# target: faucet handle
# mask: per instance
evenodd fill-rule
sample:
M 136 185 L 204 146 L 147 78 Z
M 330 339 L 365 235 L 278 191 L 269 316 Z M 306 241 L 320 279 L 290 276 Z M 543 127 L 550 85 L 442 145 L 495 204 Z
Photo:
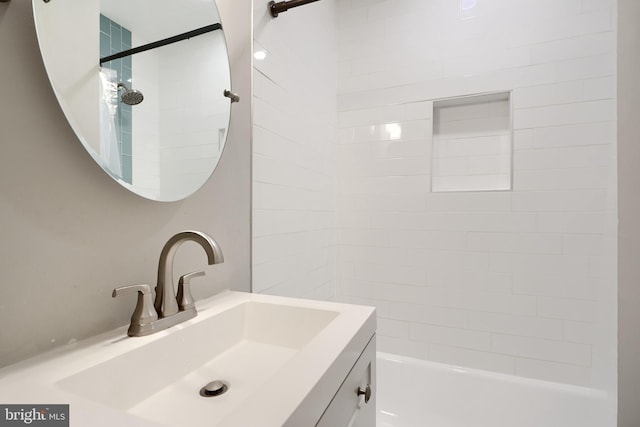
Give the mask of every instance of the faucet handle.
M 159 318 L 153 304 L 151 296 L 151 287 L 146 284 L 137 284 L 133 285 L 120 287 L 113 290 L 112 297 L 129 294 L 134 292 L 138 293 L 137 303 L 131 318 L 130 333 L 134 329 L 139 329 L 140 326 L 151 323 Z
M 195 302 L 190 289 L 190 280 L 196 277 L 204 276 L 206 273 L 203 271 L 196 271 L 184 275 L 179 278 L 178 288 L 177 295 L 178 304 L 180 311 L 184 311 L 195 307 Z

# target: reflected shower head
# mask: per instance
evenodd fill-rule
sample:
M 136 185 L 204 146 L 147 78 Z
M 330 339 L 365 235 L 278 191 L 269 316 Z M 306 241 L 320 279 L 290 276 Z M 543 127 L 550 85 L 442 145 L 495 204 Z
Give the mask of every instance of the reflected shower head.
M 122 102 L 128 105 L 136 105 L 141 103 L 144 99 L 142 92 L 133 89 L 129 89 L 124 83 L 118 83 L 118 89 L 123 88 L 124 92 L 121 98 Z

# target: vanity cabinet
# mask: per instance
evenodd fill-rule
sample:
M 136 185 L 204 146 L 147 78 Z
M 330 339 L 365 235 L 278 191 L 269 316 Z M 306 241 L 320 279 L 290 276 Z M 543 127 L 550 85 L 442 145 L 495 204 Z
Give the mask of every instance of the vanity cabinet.
M 352 427 L 376 427 L 376 339 L 375 334 L 371 339 L 345 379 L 315 427 L 335 427 L 339 426 Z

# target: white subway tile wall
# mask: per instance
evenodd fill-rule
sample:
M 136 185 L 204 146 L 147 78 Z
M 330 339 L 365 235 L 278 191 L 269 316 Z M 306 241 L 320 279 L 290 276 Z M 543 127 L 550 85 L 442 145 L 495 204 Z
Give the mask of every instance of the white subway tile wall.
M 273 20 L 268 13 L 268 0 L 254 0 L 253 135 L 253 158 L 252 271 L 254 292 L 320 299 L 335 299 L 337 286 L 336 187 L 337 116 L 336 97 L 336 17 L 334 0 L 327 0 L 290 11 Z
M 612 0 L 478 0 L 472 8 L 463 10 L 457 0 L 337 0 L 338 42 L 337 46 L 338 106 L 337 155 L 338 293 L 343 301 L 373 305 L 379 309 L 378 347 L 382 351 L 547 380 L 610 389 L 615 382 L 615 285 L 615 135 L 616 101 L 615 28 L 616 2 Z M 511 192 L 431 193 L 433 100 L 490 92 L 510 92 L 513 117 L 513 163 Z

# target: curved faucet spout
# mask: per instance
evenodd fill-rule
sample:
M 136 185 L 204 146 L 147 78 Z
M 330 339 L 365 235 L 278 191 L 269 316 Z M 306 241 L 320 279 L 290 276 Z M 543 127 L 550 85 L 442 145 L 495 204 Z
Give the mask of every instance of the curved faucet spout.
M 158 269 L 158 275 L 155 301 L 154 305 L 158 313 L 159 317 L 166 317 L 174 314 L 178 312 L 178 307 L 173 279 L 173 260 L 178 247 L 183 243 L 187 241 L 192 241 L 197 243 L 203 248 L 207 255 L 209 265 L 221 263 L 224 261 L 223 255 L 220 248 L 213 238 L 202 232 L 189 230 L 178 233 L 169 239 L 163 248 L 160 257 Z

